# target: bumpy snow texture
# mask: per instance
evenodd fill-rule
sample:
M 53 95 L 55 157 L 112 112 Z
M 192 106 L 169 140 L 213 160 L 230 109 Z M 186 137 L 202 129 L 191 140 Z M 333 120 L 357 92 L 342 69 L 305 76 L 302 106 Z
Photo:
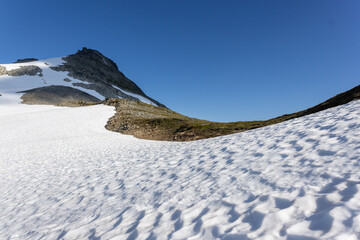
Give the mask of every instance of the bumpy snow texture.
M 106 120 L 115 113 L 112 107 L 100 105 L 80 108 L 62 108 L 51 106 L 33 106 L 12 104 L 16 97 L 4 94 L 0 99 L 0 239 L 191 239 L 360 239 L 360 100 L 315 114 L 255 130 L 206 140 L 182 143 L 147 141 L 104 130 Z

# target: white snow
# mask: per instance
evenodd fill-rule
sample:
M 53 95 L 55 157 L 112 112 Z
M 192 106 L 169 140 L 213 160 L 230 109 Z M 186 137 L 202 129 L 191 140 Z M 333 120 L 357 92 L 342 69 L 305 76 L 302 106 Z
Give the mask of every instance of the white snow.
M 0 66 L 1 66 L 5 67 L 8 71 L 12 70 L 17 69 L 23 66 L 37 66 L 41 68 L 45 68 L 52 67 L 60 65 L 64 63 L 64 61 L 61 56 L 58 58 L 52 58 L 41 60 L 34 61 L 22 63 L 3 64 L 0 64 Z
M 147 98 L 144 97 L 140 95 L 126 91 L 114 85 L 111 85 L 115 88 L 128 95 L 136 98 L 140 100 L 139 101 L 155 106 L 159 106 Z
M 114 114 L 114 108 L 101 105 L 77 108 L 30 106 L 23 110 L 23 105 L 7 103 L 3 100 L 0 108 L 0 239 L 207 239 L 360 239 L 360 233 L 360 100 L 315 114 L 278 124 L 246 132 L 210 139 L 185 143 L 162 142 L 141 140 L 105 130 L 104 126 L 108 118 Z
M 47 105 L 39 105 L 35 107 L 30 105 L 22 104 L 20 104 L 21 100 L 20 97 L 23 95 L 20 93 L 15 94 L 11 93 L 3 93 L 0 97 L 0 116 L 12 115 L 15 114 L 31 112 L 42 111 L 56 108 L 58 107 Z M 0 135 L 1 137 L 1 132 Z

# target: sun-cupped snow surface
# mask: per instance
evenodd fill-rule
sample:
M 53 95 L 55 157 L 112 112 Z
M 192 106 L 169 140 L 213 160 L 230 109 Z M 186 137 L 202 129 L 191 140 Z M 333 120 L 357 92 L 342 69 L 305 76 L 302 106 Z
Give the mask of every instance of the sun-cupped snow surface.
M 114 108 L 101 105 L 78 108 L 66 108 L 52 107 L 46 110 L 30 105 L 34 112 L 14 110 L 20 105 L 5 108 L 8 114 L 0 115 L 0 239 L 318 239 L 360 239 L 360 101 L 354 101 L 348 104 L 290 121 L 246 132 L 205 140 L 182 143 L 161 142 L 141 140 L 105 130 L 104 126 L 108 118 L 114 114 Z
M 82 81 L 68 76 L 68 72 L 64 71 L 64 72 L 52 70 L 50 67 L 61 65 L 64 61 L 62 58 L 52 58 L 48 59 L 22 63 L 4 64 L 0 64 L 0 66 L 5 67 L 7 71 L 15 70 L 23 66 L 37 66 L 42 70 L 41 74 L 38 74 L 34 76 L 26 75 L 18 76 L 0 75 L 0 94 L 7 93 L 14 93 L 40 87 L 55 85 L 68 86 L 80 90 L 100 99 L 101 100 L 105 100 L 104 96 L 93 90 L 84 88 L 78 86 L 74 86 L 73 83 L 83 83 Z

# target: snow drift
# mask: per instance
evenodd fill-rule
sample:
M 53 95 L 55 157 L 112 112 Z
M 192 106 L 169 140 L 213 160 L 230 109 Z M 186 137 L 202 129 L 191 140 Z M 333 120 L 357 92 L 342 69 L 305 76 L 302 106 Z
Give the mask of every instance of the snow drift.
M 278 124 L 246 132 L 205 140 L 183 143 L 147 141 L 107 131 L 103 127 L 109 117 L 114 114 L 114 108 L 101 105 L 78 108 L 63 108 L 48 106 L 31 106 L 11 104 L 10 96 L 4 95 L 0 97 L 0 239 L 320 239 L 360 239 L 360 123 L 360 101 L 354 101 L 338 107 Z

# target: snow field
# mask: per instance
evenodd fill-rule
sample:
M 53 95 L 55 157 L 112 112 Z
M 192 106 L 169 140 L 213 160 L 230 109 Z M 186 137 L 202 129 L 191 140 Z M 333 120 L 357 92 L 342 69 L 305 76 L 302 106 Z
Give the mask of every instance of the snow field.
M 78 108 L 69 108 L 0 104 L 0 239 L 291 239 L 360 239 L 360 130 L 360 101 L 354 101 L 348 104 L 294 120 L 246 132 L 205 140 L 184 143 L 162 142 L 141 140 L 105 130 L 104 126 L 108 118 L 114 114 L 114 108 L 101 105 Z

